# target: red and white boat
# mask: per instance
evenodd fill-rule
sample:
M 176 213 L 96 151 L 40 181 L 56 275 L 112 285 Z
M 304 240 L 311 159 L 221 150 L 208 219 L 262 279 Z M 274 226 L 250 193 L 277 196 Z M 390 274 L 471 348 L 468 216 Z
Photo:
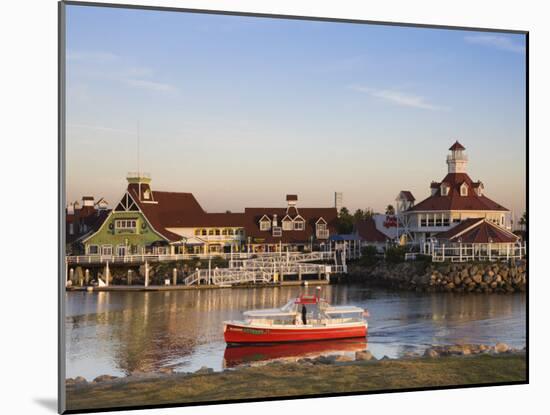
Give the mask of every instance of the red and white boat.
M 224 321 L 224 338 L 227 344 L 249 344 L 329 340 L 366 337 L 368 324 L 365 318 L 367 313 L 364 309 L 354 306 L 331 306 L 323 299 L 315 295 L 303 295 L 291 300 L 283 307 L 276 309 L 250 310 L 243 313 L 244 321 Z

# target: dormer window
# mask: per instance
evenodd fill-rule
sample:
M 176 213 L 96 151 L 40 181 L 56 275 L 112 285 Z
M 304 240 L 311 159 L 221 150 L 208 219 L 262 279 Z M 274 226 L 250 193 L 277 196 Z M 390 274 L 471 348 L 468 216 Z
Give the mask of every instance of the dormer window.
M 150 198 L 150 191 L 151 190 L 147 189 L 143 192 L 143 197 L 145 200 L 149 200 Z
M 282 221 L 282 230 L 285 231 L 292 231 L 293 229 L 293 222 L 291 218 L 288 215 L 284 217 Z
M 297 216 L 294 220 L 294 230 L 301 231 L 303 231 L 305 228 L 305 221 L 301 216 Z
M 444 196 L 448 196 L 449 192 L 449 186 L 446 184 L 442 184 L 440 190 L 441 188 L 441 195 Z
M 260 220 L 259 225 L 260 223 L 260 230 L 263 231 L 269 231 L 271 228 L 271 220 L 265 214 Z
M 460 187 L 460 195 L 463 196 L 468 196 L 468 187 L 466 183 L 463 183 Z
M 475 190 L 477 195 L 478 196 L 482 196 L 483 194 L 484 187 L 482 183 L 480 182 L 478 182 Z

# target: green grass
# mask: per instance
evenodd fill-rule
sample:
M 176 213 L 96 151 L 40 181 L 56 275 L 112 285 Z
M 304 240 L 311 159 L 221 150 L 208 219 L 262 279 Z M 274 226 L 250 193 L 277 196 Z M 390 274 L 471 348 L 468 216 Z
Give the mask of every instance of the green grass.
M 247 368 L 219 373 L 196 375 L 173 375 L 152 379 L 140 379 L 128 378 L 112 382 L 67 387 L 68 410 L 160 404 L 221 401 L 231 399 L 257 399 L 270 397 L 347 392 L 363 392 L 381 390 L 508 382 L 526 381 L 526 362 L 524 354 L 491 355 L 485 355 L 431 359 L 392 360 L 325 365 L 283 364 Z

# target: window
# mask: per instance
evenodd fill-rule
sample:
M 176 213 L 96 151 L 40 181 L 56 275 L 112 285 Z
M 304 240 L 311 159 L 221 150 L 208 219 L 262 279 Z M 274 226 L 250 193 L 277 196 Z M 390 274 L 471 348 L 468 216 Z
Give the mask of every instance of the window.
M 503 215 L 501 215 L 500 221 L 500 225 L 503 226 L 504 226 L 505 222 L 505 216 Z
M 445 184 L 441 186 L 441 195 L 444 196 L 448 196 L 449 192 L 449 187 Z
M 466 184 L 467 183 L 463 183 L 460 188 L 460 195 L 463 196 L 467 196 L 468 194 L 468 188 Z
M 290 220 L 283 220 L 282 225 L 282 229 L 285 231 L 289 231 L 293 230 L 293 222 Z
M 435 226 L 442 226 L 442 221 L 441 217 L 437 217 L 435 220 Z
M 208 235 L 211 236 L 215 235 L 214 234 L 214 229 L 209 229 L 208 231 Z
M 194 232 L 195 236 L 199 236 L 201 234 L 201 230 L 200 229 L 196 229 Z
M 296 219 L 294 222 L 294 230 L 296 230 L 300 231 L 305 229 L 305 223 L 303 219 Z
M 207 231 L 206 229 L 202 229 L 201 231 L 201 235 L 205 236 L 207 235 Z
M 434 226 L 435 222 L 433 217 L 428 217 L 427 222 L 427 226 L 429 227 Z
M 223 229 L 222 231 L 222 235 L 224 235 L 224 236 L 228 234 L 228 230 L 227 229 Z
M 150 198 L 150 191 L 151 190 L 147 189 L 143 192 L 143 196 L 145 200 L 149 200 Z
M 230 235 L 232 235 L 236 234 L 233 229 L 230 229 L 226 232 L 229 232 L 226 234 Z
M 99 249 L 98 245 L 89 245 L 88 250 L 88 254 L 91 255 L 97 255 L 99 253 Z
M 215 235 L 218 236 L 220 235 L 220 229 L 216 229 L 215 231 Z
M 273 228 L 273 234 L 272 232 L 273 237 L 281 237 L 282 235 L 282 228 L 278 226 L 274 227 Z
M 115 220 L 115 229 L 119 230 L 136 232 L 135 231 L 137 226 L 137 220 L 133 219 L 118 219 L 120 220 Z
M 260 230 L 263 231 L 267 231 L 271 229 L 271 222 L 269 219 L 265 219 L 263 217 L 260 221 Z
M 318 230 L 326 230 L 327 226 L 326 223 L 319 223 L 316 225 L 317 229 Z
M 450 224 L 449 217 L 445 217 L 444 216 L 442 225 L 445 226 L 449 226 Z
M 102 245 L 101 250 L 102 248 L 102 255 L 112 255 L 113 252 L 112 245 Z

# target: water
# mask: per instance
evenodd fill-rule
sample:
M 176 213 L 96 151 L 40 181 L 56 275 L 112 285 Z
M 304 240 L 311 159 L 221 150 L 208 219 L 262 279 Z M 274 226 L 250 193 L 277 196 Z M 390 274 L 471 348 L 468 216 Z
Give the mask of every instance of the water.
M 493 344 L 500 340 L 514 347 L 524 347 L 526 337 L 526 299 L 524 294 L 496 295 L 421 294 L 373 289 L 357 285 L 334 285 L 322 287 L 322 296 L 335 305 L 358 305 L 370 311 L 368 342 L 357 340 L 270 346 L 227 348 L 223 340 L 222 325 L 224 320 L 239 319 L 242 311 L 247 309 L 278 307 L 307 290 L 302 287 L 200 290 L 155 292 L 67 292 L 66 297 L 66 323 L 67 377 L 83 376 L 89 380 L 101 374 L 123 376 L 133 372 L 151 372 L 166 367 L 178 372 L 188 372 L 206 366 L 219 370 L 252 362 L 264 362 L 274 359 L 295 359 L 300 357 L 339 353 L 349 354 L 368 348 L 378 358 L 383 356 L 398 357 L 407 352 L 420 352 L 432 344 L 475 343 Z

